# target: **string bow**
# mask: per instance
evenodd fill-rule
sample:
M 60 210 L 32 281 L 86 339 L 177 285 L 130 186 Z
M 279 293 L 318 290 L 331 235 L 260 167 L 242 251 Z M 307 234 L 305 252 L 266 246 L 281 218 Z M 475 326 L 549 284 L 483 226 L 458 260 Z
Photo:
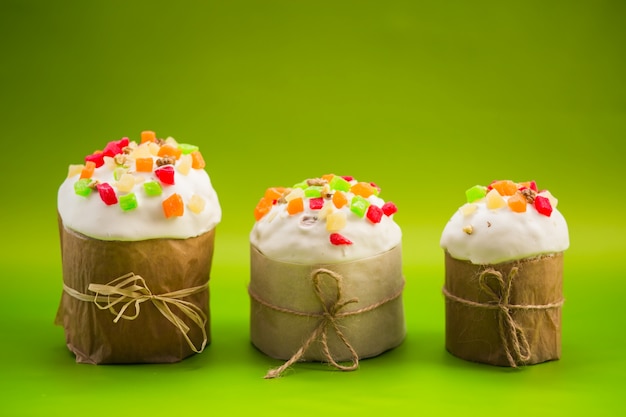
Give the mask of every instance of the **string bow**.
M 322 306 L 323 312 L 306 315 L 311 316 L 319 317 L 320 321 L 310 336 L 294 354 L 294 355 L 281 366 L 271 370 L 265 375 L 265 379 L 270 379 L 279 377 L 288 368 L 294 363 L 301 359 L 314 341 L 319 340 L 321 344 L 324 356 L 331 365 L 340 370 L 345 371 L 351 371 L 357 369 L 359 361 L 358 354 L 342 332 L 338 323 L 340 318 L 353 314 L 340 312 L 343 308 L 350 304 L 358 302 L 358 298 L 344 299 L 343 294 L 342 277 L 333 271 L 321 268 L 313 271 L 311 275 L 315 294 Z M 349 351 L 351 356 L 351 363 L 348 365 L 343 365 L 334 360 L 328 345 L 328 330 L 334 331 L 338 338 Z M 336 286 L 336 290 L 334 299 L 327 299 L 322 288 L 322 275 L 326 275 L 332 278 L 333 282 Z
M 514 319 L 512 315 L 512 310 L 517 307 L 510 304 L 512 283 L 518 272 L 518 268 L 513 266 L 506 280 L 505 280 L 501 272 L 493 269 L 486 269 L 478 276 L 479 288 L 491 298 L 490 304 L 494 305 L 498 310 L 497 318 L 498 320 L 499 334 L 503 345 L 505 354 L 511 367 L 517 367 L 518 364 L 522 364 L 529 360 L 531 356 L 531 349 L 524 330 Z M 494 288 L 490 285 L 489 281 L 496 283 Z
M 192 350 L 197 353 L 202 352 L 206 346 L 207 340 L 206 326 L 207 316 L 201 309 L 191 302 L 181 299 L 206 289 L 208 284 L 160 294 L 153 294 L 142 277 L 131 272 L 113 280 L 106 284 L 89 284 L 88 289 L 96 295 L 83 294 L 69 287 L 64 284 L 64 291 L 78 300 L 92 302 L 101 310 L 109 310 L 115 317 L 113 321 L 117 323 L 120 319 L 133 320 L 139 316 L 142 303 L 149 301 L 157 308 L 159 312 L 179 330 Z M 172 311 L 172 305 L 202 330 L 203 338 L 200 348 L 196 347 L 187 334 L 190 329 L 183 319 Z M 126 314 L 132 306 L 135 314 Z

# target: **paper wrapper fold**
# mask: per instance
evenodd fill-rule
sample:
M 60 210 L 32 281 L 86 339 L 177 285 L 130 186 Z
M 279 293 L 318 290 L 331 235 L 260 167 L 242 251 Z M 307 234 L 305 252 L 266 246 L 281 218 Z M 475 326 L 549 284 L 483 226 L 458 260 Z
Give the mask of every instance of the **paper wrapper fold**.
M 501 366 L 529 365 L 559 359 L 561 355 L 561 321 L 563 254 L 559 253 L 493 265 L 477 265 L 453 258 L 445 252 L 445 284 L 444 288 L 446 315 L 446 349 L 455 356 L 467 360 Z
M 281 262 L 269 259 L 251 245 L 251 279 L 249 287 L 251 298 L 251 341 L 261 351 L 272 358 L 288 360 L 313 336 L 314 340 L 297 360 L 329 362 L 329 357 L 338 362 L 376 356 L 399 345 L 405 337 L 405 325 L 401 292 L 404 284 L 401 266 L 401 246 L 399 245 L 388 252 L 361 260 L 335 264 L 320 264 L 310 265 Z M 330 324 L 324 333 L 327 338 L 328 354 L 324 352 L 323 345 L 314 335 L 325 315 L 334 315 L 333 321 L 338 327 L 339 333 Z M 317 292 L 313 281 L 318 280 L 319 287 Z
M 65 228 L 59 218 L 64 287 L 55 323 L 63 326 L 69 350 L 75 354 L 77 362 L 97 364 L 116 363 L 166 363 L 177 362 L 203 349 L 210 342 L 209 317 L 209 295 L 208 284 L 214 245 L 214 229 L 199 236 L 187 239 L 155 239 L 140 241 L 106 241 L 90 238 Z M 109 309 L 101 309 L 92 300 L 97 294 L 92 290 L 99 285 L 111 288 L 112 296 L 99 295 L 100 307 L 120 297 L 116 292 L 139 294 L 143 297 L 141 301 L 128 302 L 128 298 Z M 143 278 L 145 287 L 112 288 L 116 279 L 130 273 Z M 126 302 L 129 304 L 122 317 L 115 322 L 116 316 Z M 165 295 L 164 300 L 152 302 L 151 295 Z M 191 288 L 197 288 L 193 292 L 182 297 L 175 296 Z

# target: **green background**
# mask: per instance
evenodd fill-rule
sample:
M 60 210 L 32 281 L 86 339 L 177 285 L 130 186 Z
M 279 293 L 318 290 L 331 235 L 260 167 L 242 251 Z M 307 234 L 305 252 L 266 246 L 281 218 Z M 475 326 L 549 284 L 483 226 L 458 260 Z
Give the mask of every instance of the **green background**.
M 0 415 L 93 415 L 166 413 L 284 415 L 445 413 L 523 415 L 613 415 L 624 410 L 624 310 L 626 237 L 623 142 L 626 135 L 626 4 L 622 1 L 277 1 L 1 1 L 0 6 L 0 115 L 3 153 L 0 227 L 4 236 L 0 314 Z M 201 354 L 174 365 L 108 366 L 77 365 L 65 346 L 62 329 L 53 325 L 62 282 L 56 215 L 56 193 L 70 163 L 80 163 L 84 155 L 126 135 L 136 140 L 143 129 L 200 146 L 223 207 L 223 220 L 218 229 L 211 283 L 212 344 Z M 266 370 L 279 364 L 251 347 L 248 334 L 248 234 L 253 224 L 252 210 L 266 187 L 293 183 L 330 172 L 376 182 L 399 209 L 396 219 L 403 231 L 407 339 L 400 347 L 377 358 L 362 361 L 358 371 L 342 373 L 320 364 L 300 364 L 278 381 L 261 379 Z M 443 257 L 438 238 L 448 218 L 463 201 L 466 187 L 505 178 L 521 181 L 533 179 L 556 196 L 569 223 L 571 246 L 565 258 L 562 360 L 516 370 L 462 362 L 444 351 Z

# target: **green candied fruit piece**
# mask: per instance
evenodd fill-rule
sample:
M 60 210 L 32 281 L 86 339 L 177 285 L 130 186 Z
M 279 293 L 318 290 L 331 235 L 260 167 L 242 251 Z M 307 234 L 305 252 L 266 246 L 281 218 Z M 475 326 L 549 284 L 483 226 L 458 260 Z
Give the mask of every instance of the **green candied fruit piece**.
M 89 196 L 93 190 L 94 189 L 90 186 L 92 181 L 91 179 L 83 178 L 74 183 L 74 190 L 76 194 L 85 197 Z
M 480 185 L 476 185 L 466 190 L 466 194 L 467 202 L 470 203 L 481 199 L 485 197 L 487 193 L 486 188 L 486 187 Z
M 307 181 L 303 181 L 301 182 L 296 184 L 291 188 L 299 188 L 304 190 L 305 189 L 309 187 Z
M 179 145 L 178 143 L 178 147 L 182 152 L 182 154 L 191 154 L 191 153 L 199 150 L 199 147 L 194 145 L 182 143 L 180 143 Z
M 340 176 L 336 175 L 331 179 L 331 180 L 329 184 L 331 189 L 334 190 L 343 191 L 347 192 L 350 191 L 351 187 L 350 183 L 346 180 Z
M 355 195 L 352 199 L 350 206 L 350 210 L 355 214 L 360 217 L 364 217 L 370 204 L 370 202 L 361 196 Z
M 158 196 L 162 194 L 162 188 L 160 184 L 158 182 L 154 181 L 148 181 L 143 184 L 146 195 L 151 196 Z
M 310 186 L 305 189 L 304 188 L 305 197 L 310 198 L 314 198 L 321 197 L 323 187 L 321 186 Z
M 130 193 L 119 197 L 119 204 L 120 206 L 123 211 L 128 211 L 136 209 L 138 205 L 136 197 L 134 193 Z

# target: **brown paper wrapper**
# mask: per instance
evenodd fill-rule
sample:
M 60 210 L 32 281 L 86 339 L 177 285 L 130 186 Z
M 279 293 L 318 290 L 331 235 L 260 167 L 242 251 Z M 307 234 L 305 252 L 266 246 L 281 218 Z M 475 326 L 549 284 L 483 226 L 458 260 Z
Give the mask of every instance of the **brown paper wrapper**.
M 477 265 L 453 258 L 445 252 L 445 284 L 444 288 L 446 315 L 446 349 L 455 356 L 466 360 L 501 366 L 529 365 L 559 359 L 561 355 L 561 319 L 563 254 L 559 253 L 511 262 L 491 265 Z
M 91 238 L 65 228 L 59 217 L 63 276 L 65 286 L 87 296 L 94 296 L 88 288 L 90 284 L 106 284 L 131 272 L 142 277 L 152 294 L 161 294 L 201 286 L 207 287 L 181 299 L 192 304 L 206 315 L 206 344 L 210 343 L 209 318 L 209 295 L 208 284 L 214 245 L 214 229 L 197 237 L 185 239 L 153 239 L 141 241 L 105 241 Z M 112 363 L 169 363 L 179 361 L 195 353 L 179 328 L 166 318 L 151 301 L 140 303 L 140 312 L 134 320 L 122 319 L 114 323 L 116 315 L 108 310 L 99 309 L 94 302 L 77 299 L 64 290 L 56 318 L 55 323 L 64 327 L 67 345 L 79 363 L 103 364 Z M 204 337 L 203 330 L 175 306 L 169 305 L 171 312 L 181 318 L 189 329 L 187 335 L 197 351 L 202 351 Z M 126 312 L 127 316 L 135 313 L 135 309 L 132 305 Z
M 380 255 L 346 263 L 309 265 L 280 262 L 268 258 L 251 245 L 251 279 L 249 287 L 251 298 L 251 341 L 260 351 L 273 358 L 287 360 L 299 350 L 319 325 L 324 308 L 321 300 L 316 293 L 312 280 L 312 272 L 323 268 L 341 276 L 341 290 L 343 300 L 353 299 L 357 301 L 344 305 L 337 317 L 337 322 L 348 344 L 352 346 L 359 358 L 373 357 L 397 346 L 403 341 L 406 333 L 401 292 L 404 284 L 401 266 L 401 245 Z M 332 359 L 338 362 L 354 359 L 349 346 L 330 328 L 327 333 L 329 352 Z M 337 297 L 337 283 L 326 274 L 320 274 L 320 283 L 323 290 L 322 299 L 330 306 Z M 316 339 L 298 360 L 328 362 L 328 355 L 324 354 L 321 343 Z M 372 306 L 377 306 L 365 312 L 358 312 Z

